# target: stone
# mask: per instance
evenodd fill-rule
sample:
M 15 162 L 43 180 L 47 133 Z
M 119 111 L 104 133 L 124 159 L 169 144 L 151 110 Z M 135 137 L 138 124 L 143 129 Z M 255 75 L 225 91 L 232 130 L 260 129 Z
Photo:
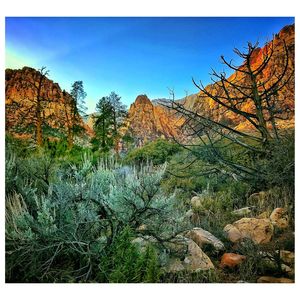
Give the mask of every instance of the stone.
M 207 231 L 201 228 L 196 228 L 198 227 L 194 228 L 187 233 L 186 236 L 190 238 L 201 248 L 205 245 L 209 244 L 210 245 L 211 245 L 218 251 L 224 250 L 225 248 L 224 244 L 217 238 L 214 235 Z
M 172 258 L 174 259 L 170 259 L 166 267 L 165 268 L 166 272 L 169 273 L 174 273 L 184 271 L 185 269 L 181 261 L 177 258 Z
M 191 218 L 192 217 L 194 213 L 192 209 L 191 209 L 187 211 L 185 215 L 186 218 Z
M 214 269 L 214 266 L 210 259 L 201 249 L 194 241 L 190 240 L 188 242 L 188 255 L 185 257 L 184 262 L 184 266 L 187 271 L 196 272 L 204 270 L 207 270 Z
M 246 256 L 233 253 L 224 253 L 222 257 L 221 256 L 221 260 L 220 267 L 223 268 L 227 267 L 229 268 L 233 268 L 237 266 L 243 262 L 246 258 Z
M 295 255 L 295 253 L 290 251 L 284 250 L 280 250 L 280 259 L 286 264 L 290 265 L 294 265 Z
M 144 252 L 149 244 L 152 244 L 157 243 L 157 240 L 154 238 L 150 236 L 146 236 L 142 237 L 138 237 L 132 240 L 131 243 L 136 244 L 138 248 L 141 252 Z
M 176 256 L 179 257 L 184 257 L 188 252 L 188 247 L 187 243 L 188 239 L 180 236 L 176 236 L 176 237 L 171 240 L 172 241 L 166 242 L 165 241 L 164 246 L 169 250 L 171 254 Z
M 293 277 L 294 275 L 294 270 L 290 267 L 284 264 L 281 264 L 281 270 L 286 273 L 288 273 L 286 274 L 290 277 Z
M 256 218 L 261 219 L 265 219 L 269 217 L 269 216 L 268 212 L 264 211 L 266 212 L 263 212 L 256 217 Z
M 239 216 L 243 216 L 248 215 L 251 213 L 251 209 L 250 208 L 252 207 L 245 207 L 232 211 L 232 214 Z
M 232 243 L 236 243 L 237 242 L 241 239 L 242 239 L 242 235 L 240 231 L 234 226 L 231 224 L 229 224 L 225 226 L 223 230 L 227 239 L 231 241 Z
M 244 238 L 248 238 L 250 239 L 257 244 L 262 244 L 270 242 L 273 236 L 274 229 L 272 224 L 270 220 L 268 219 L 247 218 L 243 218 L 233 223 L 233 226 L 237 228 L 241 234 L 243 239 Z
M 143 224 L 142 224 L 136 229 L 139 231 L 143 231 L 147 230 L 147 225 Z
M 288 219 L 287 213 L 285 209 L 283 208 L 275 208 L 271 214 L 270 217 L 270 219 L 273 225 L 281 229 L 283 229 L 287 228 L 289 224 Z
M 263 276 L 257 279 L 257 283 L 293 283 L 295 282 L 291 279 L 287 278 L 282 278 L 284 277 L 279 278 L 268 276 Z
M 264 207 L 266 203 L 266 201 L 268 197 L 268 193 L 264 191 L 260 191 L 262 192 L 255 193 L 249 196 L 248 200 L 246 201 L 251 205 L 253 205 L 260 208 Z
M 193 196 L 190 202 L 193 210 L 196 210 L 202 207 L 202 203 L 203 199 L 202 198 L 198 196 L 194 196 L 194 198 Z

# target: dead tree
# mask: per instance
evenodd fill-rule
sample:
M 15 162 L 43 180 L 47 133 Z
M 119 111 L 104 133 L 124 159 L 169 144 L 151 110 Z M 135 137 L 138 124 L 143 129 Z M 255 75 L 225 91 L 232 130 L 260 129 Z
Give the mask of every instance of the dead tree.
M 285 41 L 277 37 L 276 46 L 274 41 L 267 44 L 262 49 L 258 48 L 258 42 L 254 45 L 249 42 L 245 53 L 234 48 L 234 52 L 244 61 L 241 67 L 236 66 L 221 55 L 221 60 L 230 71 L 235 73 L 228 78 L 225 72 L 218 73 L 213 69 L 211 76 L 212 84 L 206 87 L 201 82 L 197 83 L 193 78 L 193 82 L 199 90 L 197 106 L 189 110 L 184 102 L 174 101 L 174 95 L 169 107 L 185 119 L 183 127 L 186 131 L 189 138 L 189 144 L 176 141 L 193 153 L 196 157 L 203 159 L 203 153 L 207 156 L 208 164 L 204 174 L 217 172 L 230 173 L 234 178 L 265 177 L 264 171 L 250 164 L 240 162 L 233 159 L 231 153 L 227 150 L 231 145 L 235 145 L 249 156 L 266 158 L 272 154 L 272 142 L 281 140 L 281 133 L 278 127 L 278 120 L 287 120 L 294 114 L 293 105 L 287 105 L 285 96 L 289 91 L 289 84 L 294 91 L 294 63 L 292 50 L 286 45 Z M 244 124 L 244 129 L 239 129 L 238 124 Z

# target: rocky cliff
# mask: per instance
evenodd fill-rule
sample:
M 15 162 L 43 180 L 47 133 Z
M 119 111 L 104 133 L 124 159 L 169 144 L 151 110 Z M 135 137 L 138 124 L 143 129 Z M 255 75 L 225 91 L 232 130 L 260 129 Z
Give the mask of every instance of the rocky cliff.
M 21 69 L 14 70 L 10 69 L 5 69 L 5 96 L 6 118 L 6 131 L 20 137 L 28 138 L 33 137 L 37 114 L 39 109 L 42 120 L 42 127 L 47 130 L 49 137 L 61 136 L 61 133 L 65 133 L 69 114 L 70 116 L 70 108 L 68 100 L 71 96 L 60 88 L 59 84 L 54 82 L 48 78 L 46 73 L 41 83 L 41 72 L 29 67 L 24 67 Z M 85 125 L 88 134 L 91 134 L 91 130 Z M 40 107 L 37 106 L 37 97 L 39 97 Z
M 285 67 L 285 52 L 283 40 L 285 41 L 288 52 L 288 69 L 285 78 L 290 77 L 289 82 L 280 90 L 276 96 L 276 105 L 277 109 L 290 112 L 281 120 L 277 119 L 277 128 L 290 128 L 294 127 L 294 108 L 295 90 L 294 67 L 294 56 L 295 42 L 294 37 L 295 31 L 294 24 L 283 28 L 279 33 L 275 35 L 273 40 L 261 48 L 257 48 L 253 53 L 251 57 L 251 68 L 254 70 L 261 65 L 273 46 L 274 51 L 272 56 L 266 67 L 260 75 L 259 80 L 266 83 L 266 88 L 270 87 L 279 76 Z M 159 101 L 151 102 L 145 95 L 137 96 L 136 101 L 131 105 L 130 110 L 129 126 L 134 136 L 144 143 L 144 141 L 151 140 L 161 137 L 170 138 L 173 136 L 179 140 L 183 138 L 182 127 L 185 121 L 183 117 L 179 118 L 173 111 L 159 105 Z M 190 95 L 183 99 L 178 100 L 186 109 L 197 112 L 200 114 L 231 125 L 242 131 L 250 131 L 253 129 L 245 119 L 229 111 L 222 109 L 215 101 L 208 97 L 201 91 L 197 94 Z M 239 71 L 246 67 L 243 63 L 234 73 L 227 77 L 228 81 L 248 88 L 250 80 Z M 245 101 L 241 104 L 238 104 L 240 109 L 246 111 L 255 113 L 255 109 L 251 101 Z M 224 91 L 217 86 L 221 83 L 217 82 L 207 86 L 206 89 L 216 92 L 220 96 L 225 98 Z M 236 91 L 232 91 L 232 97 L 237 96 Z M 227 86 L 229 91 L 231 91 L 229 86 Z
M 272 47 L 274 50 L 273 54 L 259 78 L 259 82 L 265 82 L 265 88 L 270 87 L 282 72 L 285 66 L 285 51 L 283 41 L 285 41 L 288 52 L 288 68 L 284 80 L 291 75 L 288 83 L 280 90 L 276 96 L 276 104 L 280 109 L 290 111 L 289 115 L 282 120 L 278 120 L 277 124 L 279 128 L 289 128 L 294 126 L 295 86 L 294 70 L 295 42 L 295 30 L 294 25 L 290 25 L 284 27 L 279 33 L 274 36 L 273 40 L 268 43 L 262 48 L 258 48 L 251 56 L 251 67 L 254 71 L 262 64 L 267 54 L 269 54 Z M 202 91 L 197 94 L 188 96 L 187 98 L 181 100 L 186 108 L 210 116 L 218 121 L 222 118 L 228 122 L 237 126 L 237 129 L 246 130 L 252 130 L 248 123 L 242 118 L 231 112 L 226 112 L 218 107 L 215 101 L 205 96 Z M 242 72 L 236 71 L 226 79 L 229 81 L 245 87 L 249 87 L 249 80 Z M 223 91 L 217 87 L 220 82 L 217 82 L 206 87 L 210 91 L 215 91 L 220 96 L 225 96 Z M 249 101 L 245 101 L 238 107 L 242 110 L 250 112 L 254 112 L 254 108 Z M 237 69 L 243 70 L 246 66 L 243 64 Z M 238 94 L 232 95 L 234 97 L 239 96 Z M 230 92 L 230 87 L 227 87 Z
M 178 117 L 175 113 L 169 110 L 165 107 L 157 103 L 153 104 L 146 95 L 139 95 L 133 104 L 131 104 L 129 111 L 129 116 L 127 122 L 128 129 L 130 133 L 134 138 L 137 144 L 141 145 L 148 141 L 151 141 L 155 139 L 160 138 L 172 139 L 172 137 L 178 137 L 180 134 L 180 130 L 183 120 L 183 119 Z
M 130 107 L 126 127 L 124 131 L 132 135 L 137 145 L 141 145 L 158 138 L 172 139 L 174 137 L 179 140 L 184 137 L 183 130 L 184 118 L 159 103 L 160 101 L 150 101 L 146 95 L 139 95 Z M 261 64 L 273 44 L 275 50 L 267 66 L 262 73 L 259 80 L 266 82 L 266 87 L 270 86 L 284 67 L 284 58 L 285 54 L 283 41 L 285 41 L 289 56 L 289 62 L 288 67 L 291 77 L 289 81 L 276 96 L 277 105 L 280 109 L 289 111 L 289 115 L 282 120 L 277 120 L 277 125 L 282 128 L 294 127 L 294 106 L 295 90 L 294 67 L 294 53 L 295 45 L 294 36 L 295 32 L 294 25 L 284 27 L 272 41 L 262 48 L 256 49 L 251 58 L 251 66 L 254 70 Z M 36 96 L 29 85 L 36 85 L 40 73 L 32 68 L 24 67 L 23 69 L 17 70 L 6 69 L 6 129 L 11 132 L 15 132 L 16 126 L 20 121 L 29 124 L 34 116 L 31 111 L 32 101 Z M 219 121 L 225 121 L 241 130 L 252 130 L 247 122 L 232 112 L 223 110 L 211 99 L 201 92 L 177 101 L 191 111 L 195 111 Z M 65 99 L 68 94 L 61 90 L 58 84 L 46 78 L 41 93 L 44 98 L 48 100 L 43 108 L 43 112 L 47 120 L 46 125 L 52 128 L 64 128 L 65 122 L 64 114 L 65 108 Z M 232 82 L 244 87 L 248 84 L 247 79 L 239 71 L 246 67 L 242 64 L 237 71 L 227 77 L 228 82 Z M 250 112 L 255 111 L 249 100 L 239 104 L 240 109 Z M 223 97 L 224 91 L 218 89 L 218 81 L 206 87 L 209 91 L 215 90 Z M 92 135 L 93 118 L 88 118 L 86 130 Z M 23 116 L 26 111 L 26 117 Z

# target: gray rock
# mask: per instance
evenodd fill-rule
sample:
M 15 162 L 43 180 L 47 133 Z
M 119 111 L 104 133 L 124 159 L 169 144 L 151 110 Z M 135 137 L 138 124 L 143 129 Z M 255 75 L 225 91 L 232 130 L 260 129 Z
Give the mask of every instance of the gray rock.
M 213 246 L 217 251 L 224 250 L 225 248 L 224 244 L 217 238 L 214 235 L 207 231 L 201 228 L 195 227 L 197 228 L 194 228 L 187 233 L 186 236 L 190 238 L 201 248 L 205 245 L 207 245 L 208 244 Z

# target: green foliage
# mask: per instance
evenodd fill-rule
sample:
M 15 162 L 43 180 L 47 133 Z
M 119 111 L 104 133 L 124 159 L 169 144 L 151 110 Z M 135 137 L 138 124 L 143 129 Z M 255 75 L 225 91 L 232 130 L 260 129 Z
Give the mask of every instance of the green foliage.
M 99 265 L 99 270 L 98 276 L 101 281 L 105 281 L 117 283 L 132 283 L 149 282 L 153 283 L 158 282 L 160 273 L 157 256 L 153 246 L 148 246 L 144 252 L 140 252 L 137 247 L 136 244 L 132 243 L 133 237 L 133 232 L 129 227 L 125 227 L 108 250 L 107 255 L 103 255 Z
M 97 102 L 96 109 L 97 113 L 94 117 L 95 121 L 94 125 L 94 129 L 96 136 L 92 140 L 93 149 L 97 150 L 101 149 L 103 152 L 107 152 L 114 146 L 116 151 L 118 152 L 118 144 L 120 137 L 119 130 L 124 124 L 124 120 L 127 115 L 126 106 L 122 104 L 120 100 L 121 98 L 115 92 L 111 92 L 110 96 L 103 97 Z
M 144 147 L 131 150 L 126 156 L 125 161 L 129 163 L 134 163 L 138 164 L 143 163 L 150 161 L 155 165 L 162 164 L 169 160 L 171 157 L 173 155 L 181 150 L 180 146 L 172 142 L 162 139 L 158 139 L 145 145 Z
M 87 282 L 97 280 L 118 282 L 127 280 L 140 282 L 158 281 L 159 273 L 156 254 L 150 247 L 145 254 L 139 255 L 130 241 L 138 226 L 145 224 L 148 229 L 147 234 L 165 240 L 183 228 L 182 213 L 176 208 L 174 196 L 165 195 L 160 188 L 160 182 L 165 171 L 165 166 L 155 168 L 149 165 L 137 170 L 133 168 L 123 168 L 113 161 L 102 161 L 96 165 L 86 156 L 79 165 L 71 164 L 67 168 L 51 163 L 50 158 L 42 154 L 24 159 L 11 155 L 6 162 L 8 186 L 6 196 L 6 280 L 10 282 Z M 112 265 L 109 273 L 101 271 L 103 257 L 110 257 Z M 139 273 L 130 278 L 134 260 Z M 125 230 L 128 226 L 132 229 L 132 234 Z M 122 261 L 124 254 L 128 262 Z
M 93 118 L 95 119 L 94 126 L 94 130 L 96 134 L 96 138 L 94 138 L 93 145 L 96 146 L 100 147 L 103 151 L 107 151 L 112 147 L 113 143 L 113 107 L 109 100 L 108 101 L 107 97 L 102 97 L 98 102 L 96 106 L 97 115 Z M 98 145 L 95 143 L 98 142 Z
M 85 99 L 87 95 L 85 91 L 84 92 L 83 82 L 81 81 L 75 81 L 72 85 L 70 94 L 73 100 L 72 103 L 73 103 L 71 108 L 74 115 L 75 116 L 77 116 L 79 114 L 83 116 L 85 116 L 87 108 L 85 105 Z M 76 127 L 72 128 L 76 131 Z

